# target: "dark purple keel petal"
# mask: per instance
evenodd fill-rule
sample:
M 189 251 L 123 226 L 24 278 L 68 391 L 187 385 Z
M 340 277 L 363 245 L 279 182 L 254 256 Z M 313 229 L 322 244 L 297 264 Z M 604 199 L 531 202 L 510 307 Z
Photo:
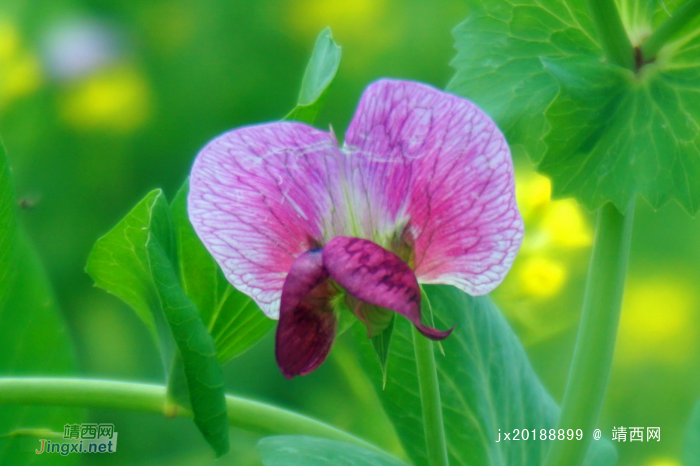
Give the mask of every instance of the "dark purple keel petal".
M 284 282 L 281 299 L 280 316 L 276 334 L 276 361 L 284 376 L 289 379 L 299 375 L 306 375 L 321 365 L 328 355 L 337 331 L 337 320 L 330 303 L 333 290 L 328 280 L 328 274 L 323 265 L 322 251 L 318 250 L 305 252 L 295 260 Z
M 368 240 L 338 236 L 332 239 L 323 247 L 323 263 L 330 276 L 353 296 L 367 303 L 393 310 L 409 319 L 423 335 L 434 340 L 441 340 L 450 335 L 452 329 L 444 332 L 425 326 L 421 323 L 420 304 L 421 300 L 420 289 L 414 273 L 406 263 L 393 253 Z

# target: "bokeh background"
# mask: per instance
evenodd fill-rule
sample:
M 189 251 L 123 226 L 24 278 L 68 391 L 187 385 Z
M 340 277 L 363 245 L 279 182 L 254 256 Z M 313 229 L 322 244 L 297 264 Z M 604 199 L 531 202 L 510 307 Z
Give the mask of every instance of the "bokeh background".
M 343 134 L 364 86 L 383 76 L 418 80 L 444 88 L 453 73 L 448 63 L 453 56 L 451 29 L 469 14 L 465 3 L 455 0 L 265 0 L 249 1 L 199 0 L 4 0 L 0 5 L 0 131 L 14 169 L 24 223 L 47 268 L 74 343 L 81 373 L 92 376 L 161 382 L 164 376 L 156 348 L 135 314 L 117 299 L 95 288 L 83 269 L 94 240 L 113 226 L 150 189 L 161 186 L 171 198 L 186 176 L 197 150 L 215 135 L 237 126 L 279 119 L 293 107 L 305 65 L 317 33 L 328 24 L 344 52 L 339 72 L 317 125 Z M 600 426 L 609 438 L 613 426 L 660 426 L 662 442 L 618 444 L 621 466 L 680 466 L 685 427 L 692 407 L 700 396 L 700 290 L 700 220 L 693 220 L 674 204 L 654 213 L 643 200 L 637 206 L 630 271 L 613 374 Z M 526 240 L 512 272 L 494 296 L 522 340 L 540 377 L 557 400 L 561 401 L 575 336 L 593 230 L 593 218 L 572 200 L 550 201 L 549 181 L 534 173 L 527 159 L 516 161 L 519 202 L 527 225 Z M 373 440 L 396 452 L 401 452 L 368 384 L 361 377 L 348 347 L 341 341 L 327 364 L 310 376 L 286 382 L 274 364 L 272 339 L 270 334 L 261 344 L 225 367 L 229 391 L 299 410 Z M 115 422 L 120 447 L 115 455 L 84 455 L 81 463 L 100 465 L 213 465 L 213 455 L 190 422 L 132 413 L 102 411 L 85 414 L 96 422 Z M 260 465 L 254 446 L 257 436 L 233 430 L 232 452 L 216 464 Z

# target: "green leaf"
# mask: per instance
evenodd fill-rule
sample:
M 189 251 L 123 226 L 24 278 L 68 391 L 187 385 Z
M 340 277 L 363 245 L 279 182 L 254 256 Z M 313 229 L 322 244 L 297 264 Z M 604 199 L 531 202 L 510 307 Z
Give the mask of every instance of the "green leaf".
M 154 205 L 157 199 L 162 195 L 159 189 L 150 193 L 142 200 L 110 231 L 98 240 L 89 255 L 86 270 L 97 286 L 118 297 L 132 308 L 151 331 L 155 339 L 159 340 L 153 309 L 160 309 L 159 299 L 151 275 L 146 248 Z
M 217 359 L 216 349 L 212 338 L 202 321 L 197 308 L 182 289 L 172 264 L 175 262 L 167 250 L 170 239 L 169 231 L 150 228 L 146 247 L 150 268 L 163 311 L 168 322 L 177 346 L 181 358 L 195 423 L 218 456 L 225 454 L 229 448 L 227 416 L 223 373 Z M 154 211 L 168 212 L 168 207 L 161 193 L 155 202 L 161 204 Z
M 135 309 L 144 322 L 158 335 L 162 346 L 166 346 L 170 338 L 174 338 L 180 357 L 195 423 L 218 456 L 228 451 L 228 428 L 226 413 L 223 373 L 217 359 L 214 342 L 202 321 L 196 306 L 182 289 L 173 264 L 177 264 L 177 252 L 169 206 L 161 190 L 154 190 L 135 206 L 132 210 L 114 229 L 98 240 L 88 260 L 87 271 L 99 286 L 121 298 Z M 172 337 L 162 328 L 167 325 Z M 167 361 L 172 360 L 172 355 L 166 354 Z
M 178 255 L 179 277 L 182 288 L 198 308 L 202 320 L 215 341 L 219 362 L 223 364 L 247 351 L 264 337 L 274 325 L 275 321 L 266 317 L 251 298 L 235 289 L 226 279 L 221 269 L 206 249 L 191 225 L 187 212 L 187 204 L 188 182 L 186 181 L 173 200 L 170 207 L 173 222 Z
M 77 366 L 70 338 L 41 263 L 25 236 L 18 230 L 15 214 L 16 207 L 11 172 L 3 149 L 0 143 L 0 374 L 4 376 L 66 375 L 75 373 Z M 0 399 L 0 464 L 14 465 L 45 464 L 77 464 L 79 459 L 76 454 L 72 458 L 39 456 L 34 453 L 34 449 L 39 447 L 38 439 L 22 436 L 4 436 L 25 429 L 41 429 L 63 432 L 63 426 L 67 423 L 81 423 L 83 411 L 73 408 L 3 405 Z
M 318 36 L 303 78 L 296 107 L 283 119 L 298 121 L 313 124 L 324 102 L 328 88 L 335 78 L 341 60 L 341 48 L 333 41 L 331 30 L 327 26 Z
M 539 429 L 550 429 L 556 426 L 559 409 L 536 376 L 518 339 L 488 297 L 472 297 L 450 286 L 427 285 L 423 287 L 432 305 L 436 326 L 440 328 L 456 327 L 451 336 L 443 341 L 444 357 L 436 349 L 436 359 L 451 466 L 539 466 L 543 460 L 550 440 L 539 441 Z M 406 451 L 415 464 L 427 464 L 420 399 L 410 323 L 405 319 L 397 317 L 392 342 L 392 356 L 388 363 L 386 388 L 382 391 L 382 378 L 373 349 L 364 335 L 357 335 L 363 364 L 371 377 L 389 417 L 393 422 Z M 587 464 L 601 466 L 614 464 L 618 456 L 609 442 L 596 442 L 589 453 Z M 497 442 L 499 429 L 503 432 L 511 432 L 515 429 L 537 429 L 538 440 Z
M 698 402 L 693 409 L 687 429 L 686 434 L 683 456 L 684 456 L 684 466 L 700 466 L 700 402 Z
M 396 318 L 394 313 L 392 312 L 389 324 L 379 335 L 371 338 L 372 345 L 378 357 L 383 379 L 383 386 L 387 385 L 386 384 L 387 368 L 391 339 L 392 336 Z
M 305 436 L 276 436 L 261 439 L 258 443 L 257 447 L 262 457 L 262 463 L 266 466 L 325 466 L 332 465 L 355 466 L 407 466 L 405 463 L 389 455 L 347 443 L 337 441 Z
M 473 3 L 473 13 L 454 32 L 458 54 L 453 63 L 457 71 L 447 89 L 473 100 L 494 118 L 506 135 L 515 152 L 522 150 L 538 165 L 537 170 L 553 179 L 553 197 L 573 196 L 592 211 L 611 200 L 623 213 L 633 196 L 641 195 L 656 209 L 675 198 L 690 214 L 700 209 L 700 46 L 698 28 L 692 28 L 661 50 L 656 62 L 645 65 L 636 74 L 605 62 L 589 20 L 584 0 L 549 0 L 545 2 L 493 0 Z M 623 21 L 636 47 L 649 32 L 652 24 L 656 24 L 661 3 L 649 7 L 644 0 L 620 1 Z

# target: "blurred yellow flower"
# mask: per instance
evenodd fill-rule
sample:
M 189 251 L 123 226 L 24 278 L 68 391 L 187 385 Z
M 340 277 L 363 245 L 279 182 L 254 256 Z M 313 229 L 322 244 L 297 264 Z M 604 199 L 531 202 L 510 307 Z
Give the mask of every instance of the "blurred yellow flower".
M 376 23 L 386 7 L 385 1 L 381 0 L 301 0 L 294 3 L 293 13 L 289 18 L 293 26 L 297 29 L 304 32 L 317 33 L 321 25 L 330 25 L 335 33 L 345 34 L 350 33 L 366 35 L 369 27 Z
M 42 83 L 42 73 L 40 63 L 35 54 L 23 48 L 21 38 L 17 30 L 10 21 L 0 19 L 0 110 L 16 99 L 31 93 L 38 89 Z
M 521 214 L 526 222 L 550 202 L 551 194 L 551 183 L 549 179 L 534 172 L 526 172 L 518 171 L 516 174 L 516 197 Z
M 540 227 L 547 234 L 549 238 L 555 245 L 572 248 L 576 247 L 589 246 L 592 242 L 592 232 L 584 217 L 581 209 L 574 200 L 568 200 L 555 201 L 546 209 Z
M 554 296 L 560 291 L 565 282 L 567 273 L 563 263 L 540 256 L 534 256 L 526 259 L 518 268 L 518 278 L 521 291 L 529 296 L 543 298 Z
M 670 459 L 654 459 L 645 464 L 647 465 L 645 466 L 683 466 L 681 465 L 683 464 L 676 460 Z
M 21 40 L 18 32 L 12 23 L 6 19 L 0 19 L 0 61 L 6 60 L 14 55 L 19 49 Z
M 576 248 L 588 246 L 592 243 L 592 232 L 583 211 L 573 199 L 551 201 L 551 184 L 549 179 L 534 172 L 517 172 L 516 177 L 516 194 L 518 205 L 526 225 L 526 234 L 523 250 L 541 250 L 553 247 L 570 248 Z
M 692 288 L 684 284 L 678 278 L 670 275 L 648 278 L 640 281 L 630 280 L 624 299 L 616 356 L 616 360 L 623 363 L 640 364 L 648 362 L 683 363 L 694 353 L 696 346 L 695 342 L 696 324 L 694 317 L 694 308 L 696 304 L 696 298 Z
M 150 109 L 150 103 L 148 86 L 143 76 L 131 66 L 120 66 L 101 70 L 85 78 L 66 89 L 62 102 L 62 115 L 66 122 L 75 128 L 88 130 L 97 129 L 103 129 L 121 132 L 129 132 L 141 126 L 147 119 Z

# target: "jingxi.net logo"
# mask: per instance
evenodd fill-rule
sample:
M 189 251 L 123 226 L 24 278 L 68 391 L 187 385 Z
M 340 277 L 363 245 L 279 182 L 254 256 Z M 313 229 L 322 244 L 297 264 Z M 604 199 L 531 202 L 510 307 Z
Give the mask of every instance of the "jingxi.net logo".
M 114 425 L 110 423 L 84 423 L 82 424 L 68 424 L 64 425 L 63 441 L 59 441 L 47 439 L 39 439 L 40 444 L 39 448 L 35 449 L 35 454 L 56 453 L 66 456 L 73 453 L 115 453 L 117 446 L 117 433 L 114 429 Z

